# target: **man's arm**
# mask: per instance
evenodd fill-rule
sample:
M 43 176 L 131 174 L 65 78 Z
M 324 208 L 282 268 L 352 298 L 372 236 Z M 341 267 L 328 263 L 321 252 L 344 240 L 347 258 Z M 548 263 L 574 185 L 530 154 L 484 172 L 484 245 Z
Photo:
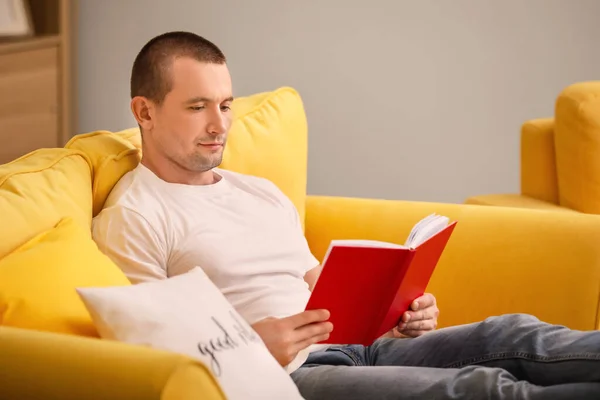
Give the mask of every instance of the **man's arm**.
M 318 265 L 318 266 L 311 269 L 305 274 L 304 278 L 305 282 L 309 285 L 309 290 L 312 291 L 317 281 L 322 269 L 322 265 Z

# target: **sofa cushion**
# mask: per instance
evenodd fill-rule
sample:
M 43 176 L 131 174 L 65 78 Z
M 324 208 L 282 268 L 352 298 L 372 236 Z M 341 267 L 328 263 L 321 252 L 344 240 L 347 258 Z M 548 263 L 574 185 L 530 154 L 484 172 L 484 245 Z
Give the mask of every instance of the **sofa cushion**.
M 298 93 L 293 88 L 283 87 L 271 92 L 260 93 L 236 99 L 232 106 L 234 117 L 221 168 L 266 178 L 274 183 L 287 195 L 297 208 L 304 227 L 307 178 L 307 122 L 302 101 Z
M 600 214 L 600 81 L 595 82 L 585 82 L 574 84 L 564 89 L 557 99 L 555 114 L 555 144 L 559 202 L 561 206 L 573 209 L 585 213 Z
M 1 325 L 95 337 L 99 336 L 88 311 L 76 292 L 76 288 L 91 286 L 118 286 L 129 285 L 127 278 L 110 259 L 101 253 L 92 239 L 86 223 L 77 223 L 73 218 L 65 217 L 54 227 L 39 234 L 0 260 L 0 321 Z
M 0 210 L 2 210 L 2 223 L 0 227 L 0 259 L 14 249 L 41 232 L 55 226 L 62 217 L 71 217 L 83 225 L 90 225 L 92 209 L 91 174 L 88 158 L 77 150 L 59 149 L 41 149 L 34 151 L 0 167 Z
M 86 154 L 88 157 L 92 166 L 92 188 L 93 204 L 92 215 L 95 216 L 101 211 L 104 204 L 113 187 L 123 175 L 137 166 L 141 158 L 141 152 L 131 141 L 127 140 L 125 135 L 120 135 L 107 131 L 97 131 L 74 136 L 65 146 L 66 148 L 78 150 Z
M 200 268 L 194 268 L 190 272 L 167 279 L 142 283 L 126 287 L 82 288 L 78 290 L 103 338 L 175 352 L 195 358 L 210 367 L 228 399 L 301 399 L 298 389 L 288 374 L 269 352 L 260 337 L 236 311 Z

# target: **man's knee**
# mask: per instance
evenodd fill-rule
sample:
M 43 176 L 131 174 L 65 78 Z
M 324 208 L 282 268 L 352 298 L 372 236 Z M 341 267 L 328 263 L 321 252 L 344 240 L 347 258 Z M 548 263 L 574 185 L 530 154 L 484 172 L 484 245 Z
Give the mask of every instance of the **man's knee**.
M 451 379 L 439 382 L 440 387 L 437 390 L 437 394 L 442 394 L 448 398 L 455 398 L 451 395 L 460 395 L 456 398 L 492 399 L 499 399 L 506 395 L 510 398 L 522 398 L 520 397 L 512 397 L 524 388 L 515 387 L 516 378 L 506 370 L 499 368 L 493 368 L 478 366 L 468 366 L 459 370 Z
M 487 324 L 499 325 L 503 327 L 517 327 L 525 324 L 538 323 L 541 321 L 538 318 L 532 315 L 523 313 L 513 313 L 511 314 L 505 314 L 503 315 L 490 317 L 482 321 Z

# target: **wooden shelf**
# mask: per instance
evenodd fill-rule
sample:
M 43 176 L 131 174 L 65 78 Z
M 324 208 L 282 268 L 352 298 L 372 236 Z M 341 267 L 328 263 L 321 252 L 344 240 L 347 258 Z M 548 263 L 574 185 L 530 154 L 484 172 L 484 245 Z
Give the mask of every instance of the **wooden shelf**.
M 43 48 L 58 46 L 62 38 L 58 35 L 48 35 L 46 36 L 31 37 L 20 39 L 13 39 L 4 41 L 0 41 L 0 54 L 18 53 L 19 52 Z
M 76 58 L 72 52 L 75 47 L 76 31 L 77 0 L 26 0 L 28 4 L 34 35 L 20 38 L 0 38 L 0 91 L 4 96 L 0 97 L 0 164 L 4 164 L 34 150 L 45 147 L 61 147 L 72 137 L 75 124 L 76 94 L 74 83 L 76 79 Z

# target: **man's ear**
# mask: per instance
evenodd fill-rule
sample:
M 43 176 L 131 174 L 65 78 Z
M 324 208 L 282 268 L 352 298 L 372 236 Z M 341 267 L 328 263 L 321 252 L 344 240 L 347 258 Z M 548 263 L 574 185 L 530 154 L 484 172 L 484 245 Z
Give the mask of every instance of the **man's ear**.
M 135 96 L 131 101 L 131 109 L 134 116 L 137 122 L 141 129 L 148 131 L 152 129 L 154 122 L 153 118 L 154 110 L 154 104 L 148 99 L 142 96 Z

